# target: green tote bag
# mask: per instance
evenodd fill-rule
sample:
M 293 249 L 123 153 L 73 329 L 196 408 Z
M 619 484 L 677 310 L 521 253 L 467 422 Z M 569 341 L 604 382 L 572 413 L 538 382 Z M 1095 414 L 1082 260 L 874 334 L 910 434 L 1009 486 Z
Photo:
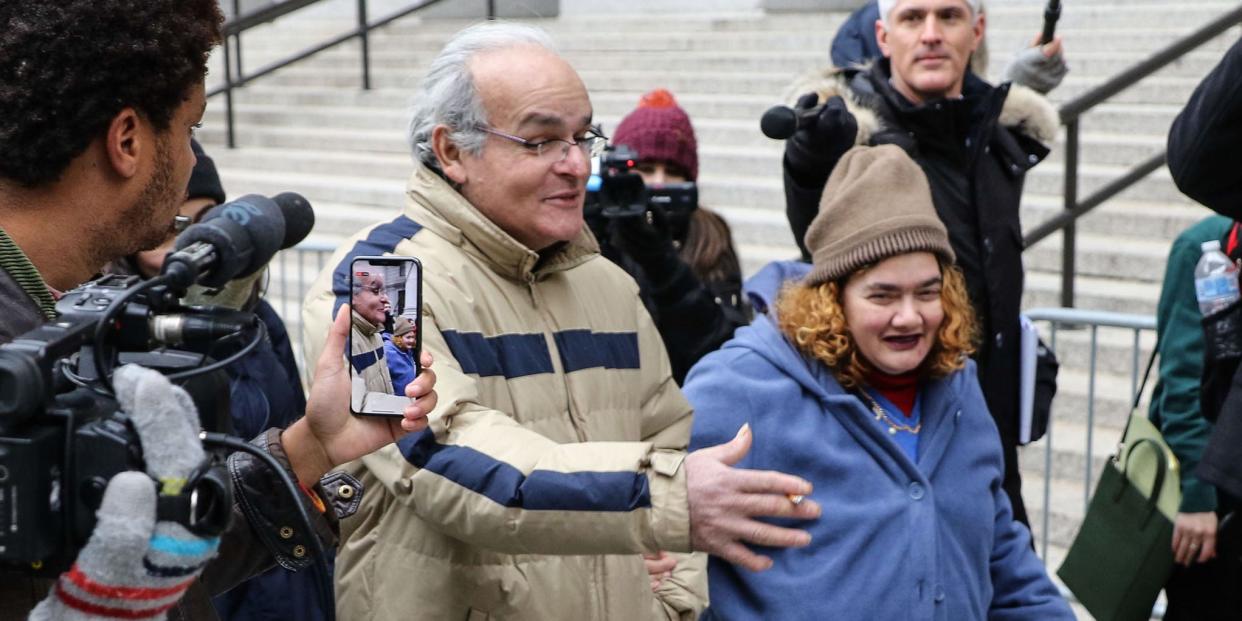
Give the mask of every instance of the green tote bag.
M 1173 523 L 1158 507 L 1164 480 L 1170 471 L 1165 447 L 1152 438 L 1141 438 L 1128 445 L 1125 453 L 1127 465 L 1135 463 L 1136 451 L 1150 452 L 1155 458 L 1156 466 L 1150 492 L 1137 486 L 1111 461 L 1105 465 L 1082 525 L 1058 574 L 1069 589 L 1098 621 L 1134 621 L 1148 619 L 1157 596 L 1167 581 L 1173 565 L 1171 545 Z
M 1156 427 L 1136 407 L 1143 390 L 1140 386 L 1118 453 L 1105 464 L 1081 527 L 1058 573 L 1063 582 L 1098 621 L 1136 621 L 1149 619 L 1152 608 L 1173 567 L 1172 539 L 1173 521 L 1181 498 L 1177 460 Z M 1144 387 L 1155 358 L 1154 351 L 1143 378 Z

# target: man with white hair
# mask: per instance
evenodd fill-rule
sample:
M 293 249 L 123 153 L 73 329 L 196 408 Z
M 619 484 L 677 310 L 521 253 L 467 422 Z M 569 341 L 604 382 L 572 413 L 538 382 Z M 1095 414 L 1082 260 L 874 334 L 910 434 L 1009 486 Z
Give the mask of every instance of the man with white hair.
M 786 144 L 784 163 L 787 212 L 798 244 L 817 211 L 826 180 L 842 154 L 856 144 L 896 144 L 904 148 L 928 175 L 937 212 L 946 227 L 980 325 L 979 348 L 975 355 L 985 399 L 1000 431 L 1006 468 L 1004 486 L 1013 504 L 1015 519 L 1027 523 L 1016 459 L 1019 411 L 1019 315 L 1024 277 L 1019 206 L 1025 173 L 1046 156 L 1059 124 L 1057 112 L 1042 96 L 1027 88 L 1006 83 L 994 87 L 969 71 L 970 58 L 985 36 L 986 20 L 976 0 L 880 0 L 881 18 L 874 23 L 877 41 L 884 56 L 868 68 L 854 68 L 817 75 L 815 82 L 796 85 L 794 93 L 812 92 L 799 99 L 797 107 L 807 110 L 825 101 L 812 123 L 804 124 Z M 1042 367 L 1054 383 L 1055 361 L 1050 357 Z
M 591 157 L 604 146 L 586 89 L 543 32 L 528 26 L 489 23 L 471 27 L 453 37 L 429 68 L 416 97 L 410 128 L 416 163 L 401 216 L 361 231 L 339 251 L 309 293 L 303 310 L 309 354 L 314 356 L 333 308 L 347 300 L 349 260 L 355 256 L 389 254 L 419 257 L 423 266 L 423 346 L 436 357 L 442 407 L 433 412 L 429 430 L 350 466 L 368 489 L 357 516 L 346 522 L 337 563 L 338 615 L 343 619 L 694 619 L 707 602 L 702 556 L 669 554 L 699 549 L 759 571 L 772 563 L 743 544 L 786 547 L 809 544 L 809 534 L 787 525 L 821 515 L 807 482 L 794 476 L 732 468 L 749 448 L 750 430 L 744 426 L 732 442 L 686 454 L 692 413 L 671 375 L 670 361 L 632 278 L 599 255 L 597 243 L 583 224 L 583 204 Z M 754 520 L 757 515 L 785 518 L 781 526 Z
M 359 263 L 353 275 L 350 304 L 351 312 L 350 364 L 355 374 L 363 379 L 367 391 L 389 395 L 395 393 L 388 365 L 384 362 L 385 351 L 382 333 L 385 323 L 389 302 L 381 273 L 370 271 L 368 264 Z

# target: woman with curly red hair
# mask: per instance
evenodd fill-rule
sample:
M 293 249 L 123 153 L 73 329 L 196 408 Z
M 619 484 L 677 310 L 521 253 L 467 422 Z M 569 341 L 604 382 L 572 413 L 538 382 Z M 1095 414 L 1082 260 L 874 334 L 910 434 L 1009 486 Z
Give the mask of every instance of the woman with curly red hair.
M 754 442 L 740 467 L 796 473 L 810 480 L 824 515 L 811 524 L 798 524 L 813 535 L 805 548 L 772 550 L 772 569 L 756 574 L 713 557 L 709 564 L 710 608 L 704 619 L 785 619 L 1074 619 L 1031 548 L 1028 530 L 1014 522 L 1009 501 L 1001 487 L 1003 464 L 999 437 L 981 393 L 972 359 L 976 321 L 944 226 L 936 215 L 923 171 L 898 146 L 858 147 L 845 155 L 828 182 L 819 213 L 805 237 L 814 261 L 804 278 L 787 281 L 767 313 L 693 368 L 684 391 L 696 410 L 691 447 L 714 445 L 748 426 Z

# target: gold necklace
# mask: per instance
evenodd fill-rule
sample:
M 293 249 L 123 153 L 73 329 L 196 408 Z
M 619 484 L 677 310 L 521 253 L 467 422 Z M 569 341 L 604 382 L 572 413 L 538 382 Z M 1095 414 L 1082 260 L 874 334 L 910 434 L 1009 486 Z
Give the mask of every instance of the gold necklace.
M 876 420 L 881 421 L 888 425 L 888 433 L 894 436 L 899 430 L 914 434 L 918 434 L 921 429 L 921 421 L 913 426 L 905 424 L 893 418 L 865 389 L 859 388 L 859 392 L 869 404 Z

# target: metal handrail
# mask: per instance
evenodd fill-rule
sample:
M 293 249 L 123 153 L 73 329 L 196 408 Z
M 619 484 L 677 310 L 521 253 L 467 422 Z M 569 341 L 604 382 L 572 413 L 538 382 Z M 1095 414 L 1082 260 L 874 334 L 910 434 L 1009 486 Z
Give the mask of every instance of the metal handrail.
M 371 89 L 369 34 L 374 30 L 439 3 L 444 0 L 421 0 L 375 21 L 368 20 L 367 0 L 357 0 L 357 27 L 248 73 L 244 69 L 242 62 L 242 34 L 246 31 L 322 1 L 318 0 L 287 0 L 261 8 L 245 15 L 239 15 L 240 0 L 233 0 L 234 17 L 223 25 L 224 84 L 207 91 L 207 97 L 224 94 L 227 146 L 232 149 L 236 147 L 233 90 L 255 80 L 356 38 L 361 42 L 361 87 L 365 90 Z M 487 2 L 487 20 L 495 19 L 495 0 Z
M 1074 306 L 1074 290 L 1076 235 L 1075 220 L 1129 188 L 1166 164 L 1167 152 L 1163 151 L 1148 158 L 1121 176 L 1080 201 L 1078 197 L 1078 172 L 1080 140 L 1079 124 L 1082 116 L 1096 106 L 1184 56 L 1242 21 L 1242 4 L 1197 30 L 1176 41 L 1104 83 L 1062 105 L 1059 112 L 1066 129 L 1066 146 L 1063 200 L 1064 210 L 1059 214 L 1040 224 L 1023 237 L 1024 247 L 1028 248 L 1058 231 L 1063 231 L 1061 305 L 1068 308 Z

